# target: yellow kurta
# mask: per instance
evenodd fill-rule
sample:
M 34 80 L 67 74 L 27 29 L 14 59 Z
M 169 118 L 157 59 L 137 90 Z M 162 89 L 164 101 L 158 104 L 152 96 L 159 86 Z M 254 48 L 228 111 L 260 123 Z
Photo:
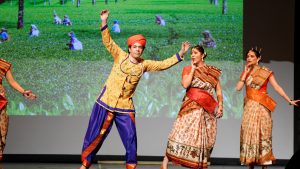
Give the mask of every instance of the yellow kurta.
M 124 113 L 135 112 L 134 106 L 132 98 L 135 90 L 140 79 L 143 73 L 149 71 L 159 71 L 167 69 L 174 65 L 183 60 L 179 54 L 175 54 L 171 57 L 162 61 L 144 60 L 137 64 L 132 63 L 128 58 L 129 54 L 121 49 L 113 40 L 110 35 L 107 25 L 101 29 L 102 33 L 102 40 L 104 45 L 111 54 L 114 60 L 113 66 L 110 75 L 105 83 L 101 93 L 97 100 L 97 103 L 110 111 Z

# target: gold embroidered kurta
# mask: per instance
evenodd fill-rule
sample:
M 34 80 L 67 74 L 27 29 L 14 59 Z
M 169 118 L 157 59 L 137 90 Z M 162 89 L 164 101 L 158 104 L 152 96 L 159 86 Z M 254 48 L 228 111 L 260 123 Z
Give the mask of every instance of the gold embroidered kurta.
M 140 79 L 143 73 L 149 71 L 159 71 L 167 69 L 174 65 L 183 60 L 179 54 L 175 54 L 171 57 L 162 61 L 147 60 L 143 60 L 139 63 L 135 64 L 129 61 L 129 54 L 121 49 L 113 40 L 110 35 L 107 25 L 101 28 L 102 34 L 102 40 L 104 45 L 111 54 L 114 60 L 111 72 L 107 80 L 97 101 L 98 104 L 112 112 L 118 112 L 122 113 L 135 112 L 134 106 L 132 98 L 135 90 Z

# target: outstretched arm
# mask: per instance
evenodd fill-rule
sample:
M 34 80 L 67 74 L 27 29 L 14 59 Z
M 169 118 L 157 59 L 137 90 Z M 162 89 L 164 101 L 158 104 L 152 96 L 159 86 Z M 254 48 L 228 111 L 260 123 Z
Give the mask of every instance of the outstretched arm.
M 215 87 L 218 103 L 218 107 L 216 115 L 217 118 L 221 118 L 223 115 L 223 99 L 222 90 L 221 86 L 220 81 L 219 81 L 216 86 L 216 89 Z
M 102 41 L 107 50 L 111 53 L 112 56 L 115 60 L 119 58 L 120 54 L 124 56 L 126 55 L 126 51 L 125 53 L 113 40 L 110 35 L 110 33 L 108 29 L 107 22 L 109 15 L 109 11 L 107 10 L 102 10 L 100 14 L 101 21 L 101 27 Z
M 287 95 L 280 85 L 277 82 L 274 75 L 271 75 L 269 79 L 270 82 L 273 87 L 277 93 L 281 96 L 290 104 L 295 106 L 299 106 L 297 104 L 298 101 L 299 103 L 300 100 L 291 100 Z
M 145 71 L 159 71 L 167 69 L 179 62 L 182 61 L 184 56 L 188 50 L 190 46 L 189 42 L 186 41 L 181 44 L 181 47 L 180 51 L 171 57 L 162 61 L 147 60 L 146 59 L 144 63 Z
M 32 100 L 36 98 L 36 95 L 31 92 L 33 91 L 29 90 L 24 90 L 22 86 L 14 79 L 12 74 L 11 71 L 12 70 L 8 70 L 7 74 L 6 72 L 6 77 L 7 81 L 12 88 L 13 88 L 22 94 L 23 94 L 24 97 L 28 99 L 31 99 Z
M 16 82 L 12 75 L 11 70 L 8 70 L 7 74 L 6 72 L 6 77 L 7 81 L 12 88 L 13 88 L 22 94 L 25 92 L 25 91 L 17 81 Z

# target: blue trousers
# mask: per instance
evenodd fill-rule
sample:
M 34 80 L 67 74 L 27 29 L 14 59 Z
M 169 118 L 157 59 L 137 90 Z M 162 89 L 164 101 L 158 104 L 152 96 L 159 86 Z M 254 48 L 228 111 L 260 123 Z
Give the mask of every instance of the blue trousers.
M 131 169 L 136 168 L 137 162 L 137 138 L 136 133 L 135 118 L 134 113 L 121 113 L 111 112 L 101 106 L 97 103 L 95 103 L 91 114 L 83 145 L 81 157 L 82 163 L 85 167 L 90 167 L 93 159 L 96 155 L 110 131 L 114 121 L 117 128 L 123 144 L 126 150 L 126 156 L 125 154 L 126 164 L 126 168 Z

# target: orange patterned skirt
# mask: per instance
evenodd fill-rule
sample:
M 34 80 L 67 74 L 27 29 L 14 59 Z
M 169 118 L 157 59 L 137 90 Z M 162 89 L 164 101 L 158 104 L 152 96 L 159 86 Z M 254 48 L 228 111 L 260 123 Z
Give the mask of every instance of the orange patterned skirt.
M 183 104 L 179 113 L 173 125 L 173 127 L 169 135 L 168 140 L 166 154 L 169 160 L 176 164 L 195 169 L 207 169 L 208 164 L 213 147 L 215 143 L 217 126 L 216 119 L 215 115 L 207 112 L 195 102 L 190 100 L 186 100 Z
M 263 165 L 270 165 L 275 159 L 272 150 L 272 121 L 271 112 L 266 108 L 257 102 L 249 99 L 245 101 L 244 109 L 241 126 L 240 137 L 240 160 L 242 164 L 249 165 L 256 165 L 254 164 Z

